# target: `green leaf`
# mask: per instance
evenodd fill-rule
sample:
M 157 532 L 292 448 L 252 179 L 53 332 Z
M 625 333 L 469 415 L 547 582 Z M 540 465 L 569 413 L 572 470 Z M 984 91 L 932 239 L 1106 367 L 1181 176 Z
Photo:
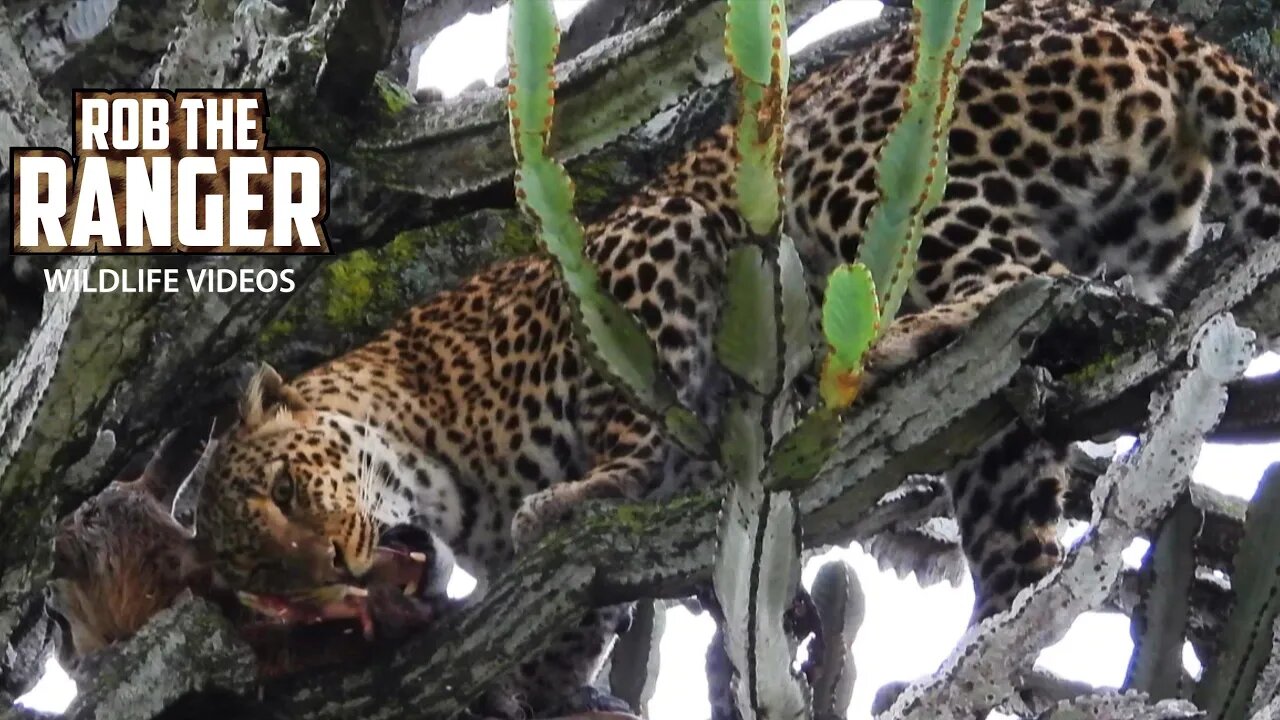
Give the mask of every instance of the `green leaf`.
M 763 131 L 758 124 L 754 115 L 748 115 L 737 127 L 735 138 L 739 156 L 739 162 L 736 175 L 736 189 L 740 210 L 750 229 L 757 235 L 766 236 L 773 234 L 778 224 L 782 199 L 780 187 L 775 172 L 779 132 L 762 142 L 757 135 Z
M 665 431 L 681 447 L 689 450 L 701 456 L 707 454 L 712 445 L 712 436 L 708 428 L 690 411 L 682 406 L 672 404 L 666 412 L 662 419 Z
M 801 368 L 797 363 L 807 361 L 807 351 L 803 347 L 812 343 L 813 319 L 813 303 L 805 276 L 803 264 L 792 239 L 784 233 L 779 240 L 778 251 L 779 283 L 782 300 L 784 343 L 788 356 L 788 375 L 792 375 L 793 370 L 798 372 Z

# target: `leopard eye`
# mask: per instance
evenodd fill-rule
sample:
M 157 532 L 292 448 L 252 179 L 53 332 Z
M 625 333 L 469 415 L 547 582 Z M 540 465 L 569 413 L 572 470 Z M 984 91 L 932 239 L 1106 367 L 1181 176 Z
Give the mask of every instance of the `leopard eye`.
M 275 503 L 283 509 L 287 508 L 294 496 L 294 482 L 287 469 L 281 469 L 273 483 L 271 491 L 272 499 Z

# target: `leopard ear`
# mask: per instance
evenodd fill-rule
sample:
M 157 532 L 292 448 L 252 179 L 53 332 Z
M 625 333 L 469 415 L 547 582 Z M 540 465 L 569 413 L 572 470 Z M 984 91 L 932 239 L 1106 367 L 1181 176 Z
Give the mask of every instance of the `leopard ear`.
M 245 428 L 252 431 L 283 413 L 294 413 L 309 409 L 307 403 L 296 390 L 286 385 L 278 373 L 270 365 L 263 363 L 258 371 L 250 382 L 240 403 L 240 420 Z

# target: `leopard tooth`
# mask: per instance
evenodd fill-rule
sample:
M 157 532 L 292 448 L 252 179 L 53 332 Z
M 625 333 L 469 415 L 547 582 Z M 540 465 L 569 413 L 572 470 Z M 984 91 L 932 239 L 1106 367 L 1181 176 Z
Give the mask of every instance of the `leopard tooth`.
M 368 597 L 369 594 L 367 589 L 355 586 L 347 586 L 346 593 L 348 596 L 361 597 Z
M 404 595 L 411 597 L 415 595 L 418 589 L 418 585 L 417 581 L 411 581 L 405 586 L 404 591 Z
M 415 551 L 408 554 L 409 558 L 419 563 L 425 564 L 427 560 L 425 553 L 419 551 Z

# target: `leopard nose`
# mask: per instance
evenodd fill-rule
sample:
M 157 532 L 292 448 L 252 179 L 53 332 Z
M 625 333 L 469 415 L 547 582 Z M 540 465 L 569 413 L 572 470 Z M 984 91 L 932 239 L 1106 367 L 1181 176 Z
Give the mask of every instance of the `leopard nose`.
M 417 526 L 408 524 L 400 524 L 391 527 L 382 533 L 378 542 L 379 546 L 388 547 L 400 547 L 409 551 L 418 551 L 430 554 L 434 549 L 433 539 L 429 532 Z

